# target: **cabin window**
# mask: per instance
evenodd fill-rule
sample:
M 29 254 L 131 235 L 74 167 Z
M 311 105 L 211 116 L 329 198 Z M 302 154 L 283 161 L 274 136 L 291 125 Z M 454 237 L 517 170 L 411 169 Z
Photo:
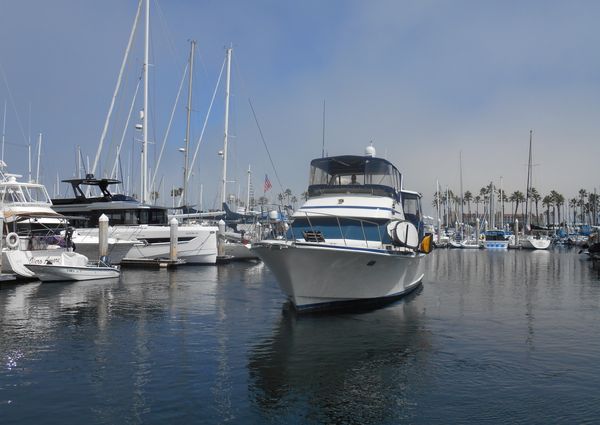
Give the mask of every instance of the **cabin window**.
M 292 223 L 287 235 L 288 239 L 303 239 L 308 240 L 307 235 L 318 235 L 326 241 L 333 239 L 360 240 L 379 241 L 382 239 L 384 243 L 391 243 L 386 228 L 387 221 L 383 220 L 373 221 L 361 221 L 356 219 L 327 217 L 310 217 L 310 219 L 306 218 L 296 218 Z
M 124 212 L 125 216 L 124 220 L 122 224 L 129 225 L 135 225 L 139 224 L 138 221 L 137 215 L 135 210 L 125 210 Z
M 418 229 L 419 235 L 421 238 L 423 235 L 423 230 L 422 215 L 420 201 L 420 195 L 412 193 L 402 192 L 402 202 L 405 219 L 409 221 Z

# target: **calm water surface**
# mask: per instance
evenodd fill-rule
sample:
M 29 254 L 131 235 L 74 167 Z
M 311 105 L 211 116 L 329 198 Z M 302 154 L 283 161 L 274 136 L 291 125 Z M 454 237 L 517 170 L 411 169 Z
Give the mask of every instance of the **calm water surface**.
M 575 251 L 503 252 L 440 250 L 429 256 L 424 286 L 402 301 L 377 310 L 298 317 L 288 310 L 272 274 L 261 264 L 233 264 L 216 267 L 187 267 L 172 271 L 126 271 L 120 280 L 72 283 L 35 283 L 0 286 L 0 423 L 95 424 L 130 423 L 239 423 L 346 423 L 350 424 L 443 423 L 598 423 L 600 419 L 600 277 Z

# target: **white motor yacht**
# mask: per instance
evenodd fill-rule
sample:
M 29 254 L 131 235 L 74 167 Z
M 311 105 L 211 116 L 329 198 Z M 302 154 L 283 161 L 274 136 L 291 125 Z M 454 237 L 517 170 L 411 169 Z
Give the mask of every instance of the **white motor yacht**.
M 91 174 L 82 179 L 63 180 L 71 185 L 76 198 L 60 199 L 53 199 L 54 210 L 68 216 L 77 229 L 77 234 L 81 237 L 98 237 L 98 219 L 104 213 L 109 219 L 109 236 L 116 239 L 142 242 L 131 247 L 126 255 L 127 258 L 163 258 L 169 256 L 170 234 L 167 208 L 143 204 L 131 197 L 120 194 L 111 194 L 108 186 L 121 184 L 120 180 L 108 179 L 95 179 Z M 217 227 L 200 224 L 185 224 L 178 227 L 178 257 L 189 264 L 215 264 L 217 257 Z M 87 185 L 100 191 L 99 196 L 88 196 Z
M 359 301 L 388 301 L 408 293 L 419 285 L 423 277 L 422 262 L 432 243 L 431 236 L 423 237 L 419 193 L 402 189 L 402 174 L 388 161 L 374 156 L 374 147 L 368 146 L 365 156 L 340 156 L 314 159 L 311 163 L 308 199 L 294 215 L 285 239 L 265 240 L 252 244 L 252 249 L 274 273 L 281 288 L 298 310 L 322 309 Z

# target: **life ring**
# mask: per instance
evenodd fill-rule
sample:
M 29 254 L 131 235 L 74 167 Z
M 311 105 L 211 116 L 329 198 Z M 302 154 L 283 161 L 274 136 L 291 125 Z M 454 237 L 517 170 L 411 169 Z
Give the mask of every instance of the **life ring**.
M 18 247 L 19 245 L 19 238 L 18 234 L 14 232 L 11 232 L 6 235 L 6 244 L 9 248 L 13 249 Z

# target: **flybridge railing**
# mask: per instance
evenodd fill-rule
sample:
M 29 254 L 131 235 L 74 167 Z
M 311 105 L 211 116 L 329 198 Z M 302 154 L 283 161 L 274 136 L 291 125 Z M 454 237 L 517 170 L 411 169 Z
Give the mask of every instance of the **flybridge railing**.
M 306 211 L 296 212 L 295 219 L 302 217 L 306 219 L 310 228 L 310 235 L 305 230 L 298 238 L 295 233 L 293 224 L 289 229 L 293 242 L 299 239 L 303 239 L 308 242 L 323 243 L 328 243 L 319 229 L 319 224 L 311 222 L 311 215 L 314 220 L 315 216 L 322 217 L 335 218 L 340 235 L 344 246 L 356 246 L 354 245 L 349 245 L 347 236 L 344 232 L 343 226 L 338 215 L 311 211 L 310 213 Z M 369 248 L 369 243 L 376 243 L 379 249 L 385 249 L 380 223 L 364 219 L 348 217 L 341 217 L 345 221 L 358 222 L 360 225 L 365 246 Z M 368 239 L 365 229 L 365 225 L 376 228 L 379 239 L 377 240 Z M 285 237 L 288 241 L 288 235 L 286 231 Z M 303 217 L 298 215 L 299 213 L 303 214 Z

